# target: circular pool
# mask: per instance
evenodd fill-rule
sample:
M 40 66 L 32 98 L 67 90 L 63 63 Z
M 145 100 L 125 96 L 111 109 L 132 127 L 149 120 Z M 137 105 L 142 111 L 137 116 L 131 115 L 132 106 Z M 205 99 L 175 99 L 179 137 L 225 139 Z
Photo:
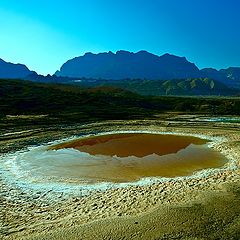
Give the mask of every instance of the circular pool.
M 135 132 L 130 133 L 108 133 L 99 135 L 84 137 L 69 141 L 65 141 L 61 143 L 33 148 L 28 151 L 18 154 L 15 159 L 9 162 L 9 166 L 14 173 L 16 177 L 34 182 L 58 182 L 84 184 L 90 184 L 107 182 L 118 183 L 134 182 L 145 178 L 158 177 L 171 177 L 188 176 L 197 171 L 208 168 L 215 168 L 223 166 L 227 160 L 222 154 L 209 147 L 209 140 L 191 136 L 182 136 L 170 134 L 142 133 Z

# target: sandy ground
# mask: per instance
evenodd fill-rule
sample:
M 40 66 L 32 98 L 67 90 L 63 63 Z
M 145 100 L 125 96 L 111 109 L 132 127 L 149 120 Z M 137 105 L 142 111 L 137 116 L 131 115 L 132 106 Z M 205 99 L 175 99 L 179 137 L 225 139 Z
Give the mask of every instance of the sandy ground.
M 21 188 L 16 185 L 8 183 L 4 177 L 4 172 L 0 170 L 0 188 L 1 192 L 0 199 L 1 220 L 0 225 L 0 238 L 5 239 L 240 239 L 240 180 L 239 176 L 240 158 L 240 125 L 236 124 L 189 121 L 185 119 L 180 121 L 173 120 L 167 121 L 148 120 L 144 121 L 120 121 L 108 122 L 79 126 L 64 127 L 52 129 L 25 129 L 4 136 L 0 135 L 1 145 L 0 150 L 2 154 L 14 151 L 30 145 L 38 144 L 78 134 L 90 134 L 110 131 L 133 130 L 172 132 L 183 134 L 199 134 L 222 139 L 213 143 L 212 147 L 221 152 L 230 159 L 223 169 L 205 171 L 201 174 L 196 174 L 192 177 L 169 179 L 141 186 L 130 186 L 123 188 L 110 189 L 103 191 L 94 191 L 84 197 L 74 193 L 68 194 L 63 191 L 43 190 L 34 191 Z

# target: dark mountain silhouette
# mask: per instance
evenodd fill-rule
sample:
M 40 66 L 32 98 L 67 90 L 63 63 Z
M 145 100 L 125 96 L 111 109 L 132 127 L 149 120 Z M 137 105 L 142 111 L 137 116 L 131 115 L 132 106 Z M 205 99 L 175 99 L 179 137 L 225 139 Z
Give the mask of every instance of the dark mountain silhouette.
M 70 83 L 75 80 L 74 79 L 66 77 L 59 77 L 55 75 L 51 75 L 49 74 L 45 76 L 38 74 L 35 72 L 31 73 L 31 74 L 26 76 L 25 78 L 24 76 L 24 80 L 27 80 L 35 82 L 50 83 Z
M 183 79 L 192 78 L 209 78 L 223 83 L 229 87 L 240 88 L 240 67 L 232 67 L 225 69 L 218 70 L 211 68 L 207 68 L 199 70 L 195 64 L 189 62 L 186 58 L 168 54 L 160 56 L 155 55 L 146 51 L 142 51 L 135 53 L 121 50 L 115 54 L 111 52 L 99 53 L 100 54 L 87 53 L 83 56 L 77 57 L 70 60 L 63 64 L 59 71 L 55 72 L 57 76 L 76 78 L 113 79 L 111 80 L 130 79 L 138 79 L 161 80 Z
M 158 56 L 145 51 L 134 53 L 122 50 L 115 53 L 110 52 L 100 53 L 99 54 L 87 53 L 83 56 L 72 59 L 66 62 L 56 74 L 44 76 L 29 70 L 25 65 L 8 63 L 0 59 L 0 78 L 17 79 L 23 79 L 37 82 L 73 84 L 89 86 L 90 87 L 95 86 L 108 85 L 120 87 L 146 95 L 235 95 L 239 93 L 239 90 L 235 91 L 234 89 L 240 89 L 240 68 L 236 67 L 232 67 L 225 69 L 218 70 L 211 68 L 198 69 L 195 64 L 191 63 L 184 57 L 180 57 L 168 54 Z
M 24 78 L 30 74 L 34 73 L 28 69 L 25 65 L 21 64 L 15 64 L 7 62 L 3 61 L 5 60 L 0 59 L 0 78 L 6 78 L 10 79 L 19 78 L 21 79 Z
M 56 74 L 57 76 L 78 77 L 112 79 L 116 80 L 128 78 L 133 79 L 139 78 L 142 79 L 167 79 L 197 77 L 199 76 L 199 70 L 194 64 L 187 61 L 185 57 L 180 57 L 168 54 L 165 54 L 159 57 L 146 51 L 142 51 L 135 53 L 121 50 L 115 54 L 111 52 L 95 54 L 87 53 L 83 56 L 72 59 L 66 62 Z

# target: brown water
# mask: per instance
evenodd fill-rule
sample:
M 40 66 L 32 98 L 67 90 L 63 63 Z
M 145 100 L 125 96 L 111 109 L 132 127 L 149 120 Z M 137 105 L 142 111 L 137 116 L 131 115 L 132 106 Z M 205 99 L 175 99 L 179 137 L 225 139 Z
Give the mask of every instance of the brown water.
M 66 160 L 58 173 L 55 168 L 54 174 L 64 177 L 77 178 L 87 182 L 99 182 L 103 181 L 124 182 L 135 181 L 145 177 L 171 177 L 192 175 L 194 171 L 210 168 L 216 168 L 224 165 L 227 162 L 224 156 L 210 148 L 206 145 L 207 141 L 196 137 L 169 135 L 138 133 L 129 133 L 125 134 L 114 134 L 84 138 L 60 144 L 50 147 L 50 150 L 71 149 L 75 149 L 83 153 L 87 153 L 83 157 L 79 156 L 79 160 L 70 161 Z

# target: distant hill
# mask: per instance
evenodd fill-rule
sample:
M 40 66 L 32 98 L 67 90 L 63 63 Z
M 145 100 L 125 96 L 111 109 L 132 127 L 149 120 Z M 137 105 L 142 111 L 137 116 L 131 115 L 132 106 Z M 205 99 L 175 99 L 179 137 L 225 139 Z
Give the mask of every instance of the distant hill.
M 114 87 L 106 86 L 93 87 L 88 89 L 77 86 L 58 84 L 54 84 L 34 83 L 30 81 L 16 80 L 0 80 L 0 125 L 5 123 L 8 115 L 48 115 L 47 119 L 23 119 L 19 119 L 17 123 L 24 124 L 28 124 L 29 120 L 33 124 L 51 124 L 75 122 L 86 122 L 107 119 L 126 119 L 149 118 L 153 118 L 160 113 L 164 112 L 173 111 L 190 112 L 214 114 L 235 114 L 239 115 L 240 98 L 222 98 L 216 97 L 212 98 L 190 97 L 161 97 L 143 96 L 129 91 Z M 10 120 L 10 126 L 16 123 L 17 119 Z
M 18 78 L 24 78 L 29 75 L 33 73 L 33 72 L 28 69 L 25 65 L 21 64 L 15 64 L 7 62 L 3 61 L 5 60 L 0 59 L 0 78 L 7 78 L 11 79 Z
M 77 121 L 77 122 L 90 121 L 104 119 L 127 119 L 130 117 L 141 118 L 153 113 L 159 109 L 155 104 L 150 102 L 143 96 L 121 89 L 110 87 L 100 87 L 89 89 L 84 89 L 77 86 L 58 84 L 60 85 L 54 84 L 34 83 L 30 81 L 16 80 L 4 80 L 0 80 L 0 117 L 5 115 L 40 114 L 46 114 L 50 116 L 54 124 L 58 122 Z
M 185 57 L 181 57 L 168 54 L 160 56 L 155 55 L 146 51 L 140 51 L 136 53 L 121 50 L 114 53 L 110 52 L 100 53 L 99 54 L 87 53 L 84 55 L 70 60 L 63 64 L 60 70 L 54 75 L 43 76 L 29 70 L 25 65 L 19 64 L 8 63 L 0 59 L 0 78 L 17 79 L 22 79 L 37 82 L 70 84 L 92 86 L 100 86 L 102 85 L 119 87 L 145 95 L 217 95 L 226 96 L 239 94 L 240 84 L 240 67 L 230 67 L 226 69 L 217 70 L 212 68 L 206 68 L 199 70 L 195 64 L 188 61 Z
M 206 77 L 217 80 L 221 82 L 230 87 L 236 88 L 240 89 L 240 68 L 238 67 L 230 67 L 226 69 L 217 70 L 212 68 L 206 68 L 201 70 L 201 73 L 203 77 Z
M 240 89 L 229 87 L 219 81 L 207 78 L 191 78 L 183 79 L 161 80 L 134 79 L 112 80 L 107 80 L 82 78 L 80 79 L 65 77 L 57 77 L 56 75 L 50 76 L 51 75 L 43 76 L 35 74 L 30 74 L 26 79 L 37 82 L 69 84 L 79 86 L 86 88 L 98 87 L 105 86 L 116 87 L 124 89 L 144 95 L 160 96 L 171 95 L 176 96 L 180 95 L 189 96 L 199 95 L 206 96 L 235 96 L 240 94 Z
M 166 95 L 181 96 L 179 95 L 186 96 L 192 96 L 196 95 L 209 96 L 225 96 L 238 95 L 240 94 L 240 90 L 230 88 L 226 86 L 222 83 L 217 81 L 206 78 L 197 78 L 193 79 L 177 79 L 161 81 L 159 80 L 143 80 L 139 79 L 133 80 L 121 80 L 115 81 L 117 80 L 88 80 L 78 81 L 74 84 L 85 87 L 109 86 L 122 88 L 130 91 L 138 93 L 142 95 L 162 96 Z
M 116 80 L 128 78 L 133 79 L 137 78 L 144 79 L 175 79 L 193 77 L 199 77 L 199 70 L 194 64 L 187 61 L 185 57 L 180 57 L 168 54 L 165 54 L 160 57 L 146 51 L 142 51 L 135 53 L 121 50 L 116 52 L 116 54 L 112 53 L 112 52 L 95 54 L 87 53 L 83 56 L 72 59 L 63 64 L 60 70 L 56 72 L 56 76 L 78 77 L 112 79 Z
M 63 64 L 59 71 L 55 72 L 57 76 L 75 78 L 87 78 L 115 80 L 130 79 L 166 80 L 194 78 L 207 78 L 219 81 L 223 83 L 229 87 L 238 88 L 240 89 L 240 67 L 232 67 L 225 69 L 218 70 L 211 68 L 207 68 L 200 70 L 198 68 L 194 63 L 189 62 L 186 58 L 168 54 L 160 56 L 155 55 L 146 51 L 140 51 L 136 53 L 121 50 L 116 52 L 116 54 L 111 52 L 99 53 L 100 54 L 86 53 L 85 55 L 78 57 L 72 59 Z

